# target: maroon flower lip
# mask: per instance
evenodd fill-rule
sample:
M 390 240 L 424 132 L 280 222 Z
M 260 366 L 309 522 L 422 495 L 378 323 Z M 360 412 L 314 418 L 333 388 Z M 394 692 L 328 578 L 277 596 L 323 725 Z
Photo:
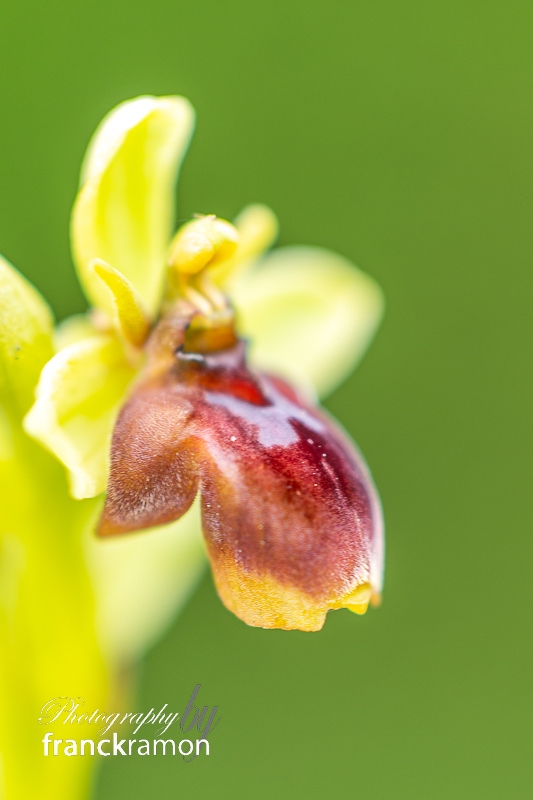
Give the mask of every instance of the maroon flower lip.
M 153 333 L 146 370 L 119 416 L 113 436 L 108 494 L 99 529 L 100 536 L 122 534 L 174 521 L 187 511 L 199 490 L 201 494 L 203 529 L 218 591 L 226 606 L 250 625 L 313 630 L 321 629 L 328 610 L 345 606 L 363 614 L 372 594 L 379 594 L 382 553 L 382 521 L 379 501 L 365 462 L 345 433 L 326 415 L 310 405 L 283 379 L 250 370 L 246 362 L 244 342 L 238 340 L 231 347 L 210 353 L 190 352 L 183 346 L 189 318 L 184 310 L 164 322 Z

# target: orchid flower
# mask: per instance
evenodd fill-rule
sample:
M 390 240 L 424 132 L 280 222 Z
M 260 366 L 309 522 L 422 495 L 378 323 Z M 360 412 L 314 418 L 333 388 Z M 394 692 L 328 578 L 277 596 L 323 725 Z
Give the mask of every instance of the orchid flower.
M 279 230 L 275 215 L 263 205 L 248 206 L 232 223 L 210 214 L 195 217 L 173 233 L 174 185 L 194 127 L 194 111 L 183 97 L 142 97 L 120 104 L 103 121 L 88 146 L 72 216 L 71 234 L 74 263 L 92 310 L 64 321 L 53 331 L 50 312 L 41 297 L 7 262 L 0 262 L 0 338 L 4 380 L 0 384 L 0 462 L 9 498 L 0 554 L 0 608 L 5 607 L 5 639 L 11 671 L 2 676 L 12 682 L 25 649 L 13 645 L 8 625 L 16 632 L 23 595 L 32 639 L 37 641 L 42 620 L 36 608 L 44 590 L 43 578 L 32 585 L 28 570 L 43 557 L 63 612 L 50 628 L 63 635 L 69 625 L 69 604 L 76 615 L 81 652 L 93 654 L 83 666 L 75 659 L 63 668 L 69 687 L 78 668 L 100 698 L 123 666 L 136 661 L 167 625 L 194 586 L 208 554 L 219 595 L 226 606 L 249 625 L 318 631 L 329 610 L 344 607 L 361 614 L 382 592 L 383 528 L 379 499 L 364 460 L 345 432 L 316 404 L 352 371 L 372 338 L 382 314 L 382 294 L 374 281 L 339 255 L 314 247 L 285 247 L 269 252 Z M 37 651 L 43 663 L 56 663 L 43 641 Z M 19 582 L 29 581 L 26 596 L 18 591 Z M 21 502 L 23 484 L 30 502 Z

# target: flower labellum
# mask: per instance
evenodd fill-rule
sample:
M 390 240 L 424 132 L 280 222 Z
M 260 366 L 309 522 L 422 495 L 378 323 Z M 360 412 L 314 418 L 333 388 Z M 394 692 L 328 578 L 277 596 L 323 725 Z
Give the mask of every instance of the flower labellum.
M 179 231 L 171 247 L 169 287 L 175 285 L 174 297 L 167 298 L 166 311 L 146 343 L 147 360 L 139 379 L 119 415 L 113 434 L 107 499 L 99 527 L 101 537 L 122 534 L 175 521 L 189 509 L 199 490 L 202 498 L 202 523 L 217 588 L 226 606 L 248 624 L 268 628 L 319 630 L 329 610 L 344 607 L 363 614 L 372 598 L 377 599 L 381 588 L 382 522 L 379 501 L 366 465 L 352 443 L 330 418 L 312 406 L 283 379 L 248 367 L 245 341 L 236 336 L 232 308 L 208 276 L 209 269 L 231 255 L 238 243 L 235 229 L 227 222 L 208 217 L 193 221 Z

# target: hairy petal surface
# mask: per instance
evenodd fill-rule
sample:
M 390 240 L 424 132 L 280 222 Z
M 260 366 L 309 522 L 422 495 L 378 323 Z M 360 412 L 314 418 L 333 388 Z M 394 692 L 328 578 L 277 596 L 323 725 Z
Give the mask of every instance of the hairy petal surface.
M 114 337 L 101 335 L 80 341 L 64 348 L 48 362 L 42 372 L 36 391 L 36 401 L 25 418 L 24 425 L 26 432 L 41 443 L 68 468 L 72 495 L 77 499 L 92 497 L 104 491 L 107 479 L 110 443 L 113 426 L 127 389 L 136 371 L 125 361 L 122 346 Z
M 321 397 L 327 395 L 350 373 L 367 348 L 380 321 L 383 308 L 382 293 L 375 281 L 340 256 L 326 250 L 310 247 L 284 247 L 273 252 L 251 270 L 246 272 L 232 285 L 232 299 L 237 310 L 240 330 L 251 341 L 251 360 L 260 368 L 273 371 L 304 386 L 312 386 Z
M 99 533 L 106 537 L 168 522 L 188 511 L 199 488 L 202 496 L 203 527 L 219 593 L 228 607 L 249 625 L 316 630 L 322 627 L 328 609 L 346 606 L 362 613 L 373 593 L 381 589 L 382 549 L 382 519 L 376 492 L 360 454 L 330 419 L 304 403 L 287 384 L 279 379 L 249 372 L 244 360 L 244 348 L 241 342 L 236 348 L 205 356 L 179 352 L 167 369 L 149 367 L 146 377 L 136 388 L 119 415 L 113 436 L 110 481 Z
M 172 230 L 174 210 L 174 183 L 193 130 L 194 112 L 188 101 L 181 97 L 150 97 L 146 96 L 120 104 L 102 122 L 89 146 L 81 176 L 82 185 L 73 209 L 71 231 L 74 258 L 82 285 L 91 302 L 112 316 L 114 310 L 112 301 L 106 288 L 95 276 L 89 265 L 95 257 L 104 260 L 125 276 L 136 289 L 150 314 L 154 314 L 160 301 L 165 270 L 165 257 Z

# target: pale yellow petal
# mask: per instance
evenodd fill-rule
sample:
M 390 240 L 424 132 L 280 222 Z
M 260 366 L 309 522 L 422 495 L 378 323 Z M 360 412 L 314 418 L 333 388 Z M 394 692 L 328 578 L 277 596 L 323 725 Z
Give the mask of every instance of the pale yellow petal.
M 308 247 L 286 247 L 273 252 L 251 271 L 245 272 L 233 286 L 232 299 L 237 309 L 240 332 L 250 339 L 252 360 L 258 367 L 276 372 L 305 386 L 310 385 L 322 396 L 326 395 L 348 375 L 365 351 L 381 319 L 383 304 L 382 293 L 375 281 L 340 256 L 323 249 Z
M 99 539 L 93 535 L 87 541 L 88 562 L 93 578 L 97 607 L 97 628 L 104 653 L 112 663 L 124 664 L 135 662 L 161 635 L 171 622 L 179 608 L 184 604 L 197 582 L 206 562 L 200 520 L 200 507 L 198 499 L 184 517 L 168 525 L 134 534 Z
M 125 276 L 100 259 L 95 259 L 91 265 L 95 273 L 108 289 L 113 299 L 115 310 L 115 324 L 118 331 L 126 341 L 135 346 L 140 347 L 146 339 L 150 329 L 150 324 L 141 300 L 135 289 Z
M 25 418 L 24 425 L 26 432 L 46 447 L 64 464 L 68 471 L 72 495 L 78 499 L 95 496 L 106 489 L 110 444 L 113 426 L 127 389 L 135 373 L 125 360 L 122 347 L 116 339 L 110 336 L 96 336 L 69 346 L 57 353 L 44 368 L 36 391 L 36 401 Z
M 188 101 L 180 97 L 141 97 L 121 104 L 106 117 L 97 131 L 89 147 L 82 172 L 82 185 L 74 206 L 71 229 L 74 258 L 83 287 L 92 303 L 112 315 L 113 304 L 108 291 L 95 277 L 89 266 L 92 259 L 99 258 L 111 264 L 131 282 L 141 297 L 149 313 L 154 314 L 160 301 L 165 273 L 165 258 L 173 226 L 174 206 L 174 186 L 181 161 L 186 151 L 193 129 L 194 113 Z
M 53 319 L 48 305 L 30 283 L 13 267 L 4 259 L 0 257 L 0 401 L 8 412 L 18 417 L 25 413 L 33 401 L 34 389 L 43 366 L 53 353 L 52 338 Z

